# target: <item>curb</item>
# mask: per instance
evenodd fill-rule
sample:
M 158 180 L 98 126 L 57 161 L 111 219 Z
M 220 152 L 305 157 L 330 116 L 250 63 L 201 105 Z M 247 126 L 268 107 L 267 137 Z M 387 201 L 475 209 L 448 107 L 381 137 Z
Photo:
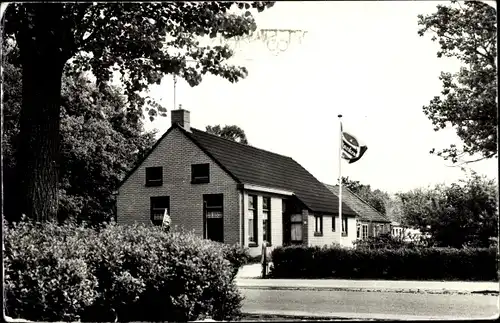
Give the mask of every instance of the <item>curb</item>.
M 298 311 L 282 311 L 258 310 L 252 311 L 252 310 L 242 311 L 242 314 L 248 316 L 264 316 L 263 319 L 270 318 L 280 319 L 301 320 L 362 320 L 375 321 L 398 320 L 402 321 L 406 320 L 417 321 L 440 320 L 484 320 L 497 318 L 497 316 L 493 317 L 461 317 L 445 315 L 441 316 L 435 315 L 437 316 L 427 315 L 424 316 L 416 315 L 382 314 L 374 313 L 313 313 Z M 244 321 L 252 321 L 250 320 L 241 320 Z
M 355 320 L 357 319 L 347 318 L 332 315 L 330 316 L 321 316 L 307 315 L 301 314 L 301 315 L 270 313 L 262 313 L 252 312 L 250 313 L 246 312 L 242 312 L 242 316 L 248 318 L 241 319 L 240 322 L 268 321 L 321 321 L 344 320 Z
M 237 287 L 241 289 L 262 290 L 294 290 L 298 291 L 302 290 L 307 291 L 337 291 L 360 292 L 385 292 L 400 293 L 441 294 L 452 294 L 467 295 L 469 294 L 495 296 L 499 296 L 499 291 L 491 290 L 465 291 L 461 290 L 433 289 L 409 289 L 387 288 L 359 288 L 337 287 L 307 287 L 303 286 L 299 287 L 287 286 L 272 286 L 246 285 L 236 284 Z

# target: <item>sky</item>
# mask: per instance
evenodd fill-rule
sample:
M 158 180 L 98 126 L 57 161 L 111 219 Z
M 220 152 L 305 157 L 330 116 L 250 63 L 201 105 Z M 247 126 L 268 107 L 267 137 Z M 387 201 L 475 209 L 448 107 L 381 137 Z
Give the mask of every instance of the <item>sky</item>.
M 307 31 L 301 42 L 294 37 L 287 49 L 277 54 L 267 48 L 264 42 L 256 41 L 239 46 L 231 62 L 248 67 L 249 75 L 235 84 L 214 76 L 206 76 L 200 85 L 192 88 L 183 80 L 177 81 L 176 102 L 191 112 L 191 127 L 204 130 L 207 125 L 237 125 L 245 131 L 250 145 L 291 157 L 298 162 L 323 183 L 335 184 L 339 175 L 339 114 L 342 114 L 343 128 L 369 147 L 364 156 L 354 164 L 341 161 L 341 175 L 390 193 L 395 193 L 442 183 L 449 184 L 467 176 L 459 167 L 451 167 L 452 163 L 429 153 L 432 148 L 441 149 L 460 142 L 453 129 L 434 132 L 432 122 L 424 115 L 422 107 L 441 91 L 441 83 L 438 78 L 441 71 L 456 71 L 460 66 L 458 62 L 448 58 L 437 58 L 438 45 L 431 41 L 431 35 L 418 36 L 417 15 L 433 13 L 440 1 L 320 1 L 314 2 L 278 2 L 270 9 L 255 15 L 258 29 L 294 29 Z M 173 105 L 173 76 L 167 75 L 161 84 L 150 88 L 150 94 L 170 110 Z M 494 179 L 498 178 L 498 159 L 492 159 L 465 166 Z M 170 126 L 170 116 L 146 123 L 146 129 L 157 129 L 160 137 Z

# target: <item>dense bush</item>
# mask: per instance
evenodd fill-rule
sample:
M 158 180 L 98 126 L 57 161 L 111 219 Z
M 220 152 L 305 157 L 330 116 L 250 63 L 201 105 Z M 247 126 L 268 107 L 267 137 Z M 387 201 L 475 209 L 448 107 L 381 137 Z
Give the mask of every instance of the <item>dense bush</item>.
M 4 257 L 5 279 L 6 314 L 12 317 L 20 317 L 33 320 L 56 320 L 73 321 L 79 318 L 81 313 L 97 299 L 98 295 L 97 290 L 98 281 L 92 273 L 85 259 L 90 244 L 85 242 L 93 240 L 94 232 L 78 228 L 72 230 L 54 225 L 22 224 L 12 229 L 7 230 L 4 223 Z
M 5 241 L 6 315 L 40 321 L 69 320 L 98 321 L 113 321 L 117 315 L 119 321 L 183 321 L 201 319 L 208 317 L 218 320 L 231 320 L 239 318 L 242 299 L 233 281 L 235 268 L 243 257 L 244 251 L 239 251 L 235 245 L 231 247 L 200 239 L 189 233 L 167 233 L 160 229 L 140 225 L 128 226 L 111 225 L 98 231 L 79 227 L 70 224 L 62 226 L 50 223 L 36 224 L 24 222 L 4 231 Z
M 237 244 L 233 245 L 221 244 L 223 254 L 225 259 L 226 259 L 231 263 L 232 269 L 232 273 L 233 279 L 237 274 L 239 269 L 250 261 L 251 257 L 247 249 L 242 247 Z
M 273 267 L 270 274 L 275 278 L 333 278 L 356 279 L 396 279 L 419 280 L 463 280 L 486 281 L 497 279 L 497 250 L 492 248 L 467 248 L 463 249 L 443 248 L 414 248 L 384 249 L 347 249 L 331 247 L 318 247 L 291 246 L 275 248 L 272 253 Z

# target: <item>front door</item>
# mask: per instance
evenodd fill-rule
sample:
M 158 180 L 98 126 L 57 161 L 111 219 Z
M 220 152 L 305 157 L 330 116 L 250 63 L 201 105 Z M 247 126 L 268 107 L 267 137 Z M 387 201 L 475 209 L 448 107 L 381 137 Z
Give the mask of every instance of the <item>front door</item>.
M 294 244 L 299 244 L 303 243 L 303 231 L 302 214 L 291 214 L 290 217 L 290 233 L 291 243 Z
M 204 238 L 219 242 L 224 242 L 223 217 L 223 194 L 205 194 L 203 196 L 204 208 L 203 212 L 204 214 L 203 218 L 204 222 Z

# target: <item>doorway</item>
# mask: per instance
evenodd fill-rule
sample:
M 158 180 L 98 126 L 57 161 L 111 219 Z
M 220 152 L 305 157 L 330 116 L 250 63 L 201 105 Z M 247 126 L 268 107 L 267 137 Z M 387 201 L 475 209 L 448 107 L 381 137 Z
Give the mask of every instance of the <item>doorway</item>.
M 223 217 L 223 194 L 203 194 L 203 202 L 204 208 L 203 212 L 204 226 L 204 238 L 214 241 L 220 242 L 224 242 Z

